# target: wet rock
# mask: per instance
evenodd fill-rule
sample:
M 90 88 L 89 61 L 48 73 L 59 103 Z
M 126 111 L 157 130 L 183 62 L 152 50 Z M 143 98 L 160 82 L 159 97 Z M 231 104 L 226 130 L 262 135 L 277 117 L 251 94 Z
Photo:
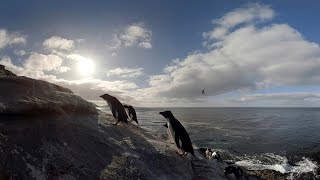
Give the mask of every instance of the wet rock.
M 259 177 L 263 179 L 270 180 L 286 180 L 288 174 L 283 174 L 277 171 L 271 170 L 247 170 L 246 173 L 248 175 Z

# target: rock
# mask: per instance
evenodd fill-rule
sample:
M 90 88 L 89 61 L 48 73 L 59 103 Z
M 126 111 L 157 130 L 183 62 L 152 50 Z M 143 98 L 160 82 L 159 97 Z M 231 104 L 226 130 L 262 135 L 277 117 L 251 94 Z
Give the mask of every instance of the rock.
M 248 175 L 255 176 L 263 179 L 270 180 L 286 180 L 288 175 L 289 174 L 283 174 L 277 171 L 273 170 L 247 170 L 246 173 Z
M 10 71 L 6 70 L 4 65 L 1 65 L 0 63 L 0 77 L 3 76 L 17 76 L 15 74 Z
M 72 93 L 69 89 L 44 81 L 13 75 L 2 66 L 0 80 L 0 178 L 9 179 L 108 179 L 112 178 L 127 179 L 192 179 L 194 175 L 190 160 L 182 158 L 175 153 L 175 149 L 152 134 L 132 124 L 115 126 L 110 124 L 114 122 L 113 117 L 97 110 L 93 104 Z
M 111 125 L 114 120 L 111 116 L 101 112 L 97 115 L 52 117 L 45 118 L 41 117 L 13 117 L 8 116 L 9 121 L 0 121 L 0 172 L 8 176 L 12 179 L 59 179 L 63 178 L 70 179 L 146 179 L 154 180 L 161 179 L 181 179 L 191 180 L 194 176 L 193 170 L 189 159 L 182 158 L 176 154 L 174 148 L 167 146 L 166 142 L 159 141 L 156 136 L 138 127 L 131 124 L 127 125 L 121 124 L 117 126 Z
M 0 115 L 8 114 L 15 115 L 37 115 L 60 114 L 76 114 L 97 113 L 97 111 L 94 104 L 86 101 L 79 96 L 75 95 L 72 91 L 66 88 L 50 83 L 41 80 L 37 80 L 25 77 L 20 76 L 16 76 L 12 73 L 2 68 L 0 71 Z

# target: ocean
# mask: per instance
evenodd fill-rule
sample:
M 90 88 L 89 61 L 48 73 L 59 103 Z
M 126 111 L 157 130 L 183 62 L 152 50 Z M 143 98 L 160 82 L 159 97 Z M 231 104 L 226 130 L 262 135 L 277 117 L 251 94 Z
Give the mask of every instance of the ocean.
M 194 146 L 199 148 L 204 147 L 226 152 L 232 155 L 233 159 L 238 165 L 253 169 L 272 169 L 284 173 L 316 172 L 319 164 L 320 144 L 320 108 L 136 108 L 137 116 L 141 127 L 149 130 L 159 135 L 166 135 L 165 120 L 158 112 L 170 109 L 174 115 L 183 125 L 189 134 Z M 101 107 L 101 109 L 110 113 L 109 107 Z M 292 166 L 292 162 L 296 164 L 297 166 Z

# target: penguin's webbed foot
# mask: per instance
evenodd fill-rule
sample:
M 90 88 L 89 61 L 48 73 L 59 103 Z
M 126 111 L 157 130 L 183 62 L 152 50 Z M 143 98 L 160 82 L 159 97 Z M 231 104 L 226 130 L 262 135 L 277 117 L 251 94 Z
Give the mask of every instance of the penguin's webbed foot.
M 175 152 L 181 157 L 185 157 L 187 154 L 187 152 L 182 152 L 184 153 Z

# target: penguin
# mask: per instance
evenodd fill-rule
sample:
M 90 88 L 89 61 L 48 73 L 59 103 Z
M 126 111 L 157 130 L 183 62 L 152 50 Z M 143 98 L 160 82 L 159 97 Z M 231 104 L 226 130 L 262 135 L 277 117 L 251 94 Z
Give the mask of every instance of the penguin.
M 137 118 L 136 112 L 134 108 L 130 105 L 123 105 L 124 108 L 128 115 L 132 122 L 133 121 L 134 121 L 139 125 Z
M 187 153 L 194 155 L 194 151 L 189 135 L 185 129 L 182 125 L 173 115 L 171 111 L 162 111 L 164 112 L 159 112 L 167 121 L 166 125 L 163 126 L 167 127 L 167 130 L 169 139 L 175 143 L 178 149 L 183 150 L 183 152 L 177 154 L 181 156 L 186 155 L 187 155 Z M 181 141 L 181 146 L 180 144 Z
M 221 156 L 217 151 L 212 151 L 212 149 L 206 148 L 201 148 L 199 149 L 203 156 L 204 156 L 208 159 L 210 160 L 211 159 L 215 159 L 220 160 Z
M 128 118 L 127 114 L 120 101 L 116 98 L 108 94 L 104 94 L 100 96 L 100 97 L 107 101 L 109 107 L 112 112 L 114 118 L 116 119 L 116 123 L 113 125 L 116 125 L 120 122 L 128 123 Z
M 205 93 L 204 88 L 201 93 L 204 95 Z

